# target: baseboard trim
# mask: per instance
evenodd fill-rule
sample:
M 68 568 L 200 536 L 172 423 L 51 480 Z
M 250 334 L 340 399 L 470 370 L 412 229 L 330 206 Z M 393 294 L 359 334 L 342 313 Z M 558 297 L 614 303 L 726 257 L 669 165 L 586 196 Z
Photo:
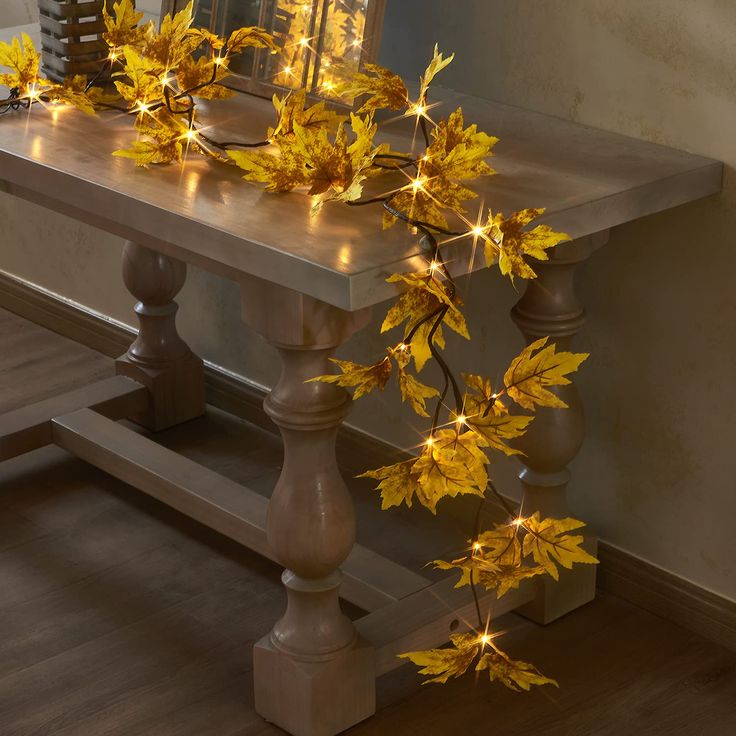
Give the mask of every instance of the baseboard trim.
M 600 589 L 629 601 L 641 608 L 736 651 L 736 603 L 711 592 L 602 541 L 598 544 L 600 564 L 598 582 Z M 0 307 L 113 358 L 125 352 L 135 336 L 135 330 L 88 310 L 80 305 L 0 271 Z M 264 390 L 212 364 L 205 364 L 208 403 L 274 433 L 276 428 L 262 409 Z M 343 427 L 338 444 L 349 451 L 349 455 L 362 457 L 368 465 L 380 466 L 395 461 L 398 451 L 392 446 L 355 428 Z
M 598 582 L 599 588 L 626 600 L 646 610 L 731 649 L 736 650 L 736 603 L 604 542 L 600 542 L 598 552 L 600 563 Z

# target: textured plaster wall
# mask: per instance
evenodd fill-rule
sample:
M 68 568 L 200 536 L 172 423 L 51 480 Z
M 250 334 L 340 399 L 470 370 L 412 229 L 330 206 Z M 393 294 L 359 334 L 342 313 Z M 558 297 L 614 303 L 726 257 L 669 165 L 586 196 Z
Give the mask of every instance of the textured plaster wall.
M 735 449 L 736 300 L 731 272 L 736 271 L 736 125 L 736 3 L 726 0 L 396 0 L 389 0 L 381 61 L 414 78 L 435 41 L 458 56 L 442 80 L 449 86 L 588 124 L 718 158 L 728 165 L 723 195 L 615 229 L 608 245 L 581 272 L 580 290 L 590 317 L 577 345 L 593 354 L 578 379 L 589 413 L 587 441 L 575 464 L 571 496 L 574 512 L 590 521 L 602 538 L 697 583 L 736 600 L 731 521 L 736 515 L 736 486 L 728 462 Z M 130 301 L 117 278 L 121 243 L 114 238 L 26 204 L 0 196 L 0 267 L 123 321 L 131 322 Z M 238 293 L 233 284 L 193 270 L 182 297 L 181 332 L 199 354 L 263 385 L 271 384 L 277 368 L 271 352 L 239 323 Z M 506 315 L 518 295 L 494 273 L 474 275 L 466 295 L 474 341 L 453 353 L 465 370 L 494 373 L 522 344 Z M 351 423 L 405 447 L 416 442 L 414 418 L 396 409 L 395 393 L 388 393 L 358 401 Z M 365 360 L 381 348 L 376 325 L 350 342 L 344 353 Z M 25 21 L 20 0 L 8 11 L 4 0 L 0 7 L 0 25 Z M 513 487 L 512 467 L 499 469 L 505 487 Z

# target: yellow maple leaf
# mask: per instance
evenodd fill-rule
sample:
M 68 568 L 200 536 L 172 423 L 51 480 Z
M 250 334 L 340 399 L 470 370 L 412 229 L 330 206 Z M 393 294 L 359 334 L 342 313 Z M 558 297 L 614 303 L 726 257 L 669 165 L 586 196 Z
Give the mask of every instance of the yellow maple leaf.
M 507 393 L 516 403 L 527 409 L 533 410 L 536 405 L 555 408 L 567 408 L 567 404 L 545 387 L 567 385 L 572 382 L 565 375 L 577 370 L 581 363 L 589 357 L 588 353 L 556 352 L 555 343 L 547 345 L 548 338 L 544 337 L 528 346 L 513 361 L 503 377 Z
M 456 569 L 462 572 L 455 587 L 458 588 L 471 584 L 471 570 L 473 574 L 473 582 L 483 585 L 486 590 L 495 591 L 498 599 L 502 598 L 510 589 L 518 589 L 520 582 L 547 572 L 541 565 L 533 567 L 522 565 L 501 565 L 481 554 L 474 554 L 448 562 L 436 559 L 433 563 L 438 569 L 449 570 Z
M 442 53 L 438 51 L 438 44 L 435 44 L 432 60 L 430 62 L 420 80 L 420 92 L 419 97 L 420 101 L 426 101 L 428 90 L 431 83 L 436 75 L 453 61 L 454 57 L 454 53 L 448 57 L 444 57 Z
M 328 374 L 309 379 L 307 382 L 320 382 L 329 383 L 348 388 L 356 388 L 352 399 L 358 399 L 363 395 L 377 389 L 383 390 L 392 372 L 392 365 L 388 356 L 374 365 L 365 365 L 331 358 L 330 361 L 337 365 L 343 373 L 339 374 Z
M 483 495 L 488 481 L 486 468 L 487 458 L 482 449 L 482 440 L 470 432 L 458 433 L 450 429 L 438 430 L 427 442 L 417 457 L 392 465 L 365 472 L 359 476 L 379 480 L 377 490 L 381 491 L 382 510 L 405 503 L 410 508 L 414 499 L 434 513 L 438 502 L 443 498 L 466 494 Z
M 416 496 L 420 503 L 434 513 L 438 502 L 443 498 L 465 494 L 484 495 L 488 480 L 486 467 L 488 460 L 482 449 L 483 441 L 474 432 L 457 432 L 453 429 L 444 429 L 434 433 L 412 467 L 412 473 L 416 478 Z
M 420 667 L 419 674 L 433 676 L 422 683 L 445 683 L 449 679 L 461 676 L 467 671 L 476 659 L 481 650 L 481 638 L 475 633 L 452 634 L 450 638 L 452 646 L 448 648 L 438 648 L 422 651 L 407 652 L 397 656 L 408 659 L 416 665 Z
M 163 106 L 152 113 L 141 114 L 137 117 L 135 126 L 142 138 L 133 142 L 130 148 L 116 150 L 112 155 L 120 157 L 133 159 L 137 166 L 144 167 L 154 164 L 166 164 L 174 162 L 180 163 L 187 141 L 186 136 L 187 128 Z M 196 148 L 196 143 L 189 142 L 188 146 Z
M 469 426 L 475 431 L 482 435 L 490 447 L 509 456 L 523 454 L 520 450 L 509 446 L 507 441 L 523 436 L 534 417 L 526 415 L 514 415 L 510 414 L 504 404 L 498 399 L 493 391 L 490 380 L 481 376 L 470 374 L 462 374 L 469 390 L 464 397 L 464 412 Z
M 140 47 L 146 34 L 146 28 L 138 25 L 144 16 L 144 12 L 137 12 L 133 0 L 119 0 L 112 4 L 112 14 L 108 12 L 107 2 L 103 7 L 103 17 L 106 29 L 101 36 L 113 50 L 126 46 Z
M 477 671 L 488 670 L 491 682 L 498 681 L 513 691 L 529 691 L 532 685 L 552 685 L 559 687 L 556 681 L 544 676 L 532 665 L 522 661 L 514 660 L 491 644 L 491 648 L 482 655 L 475 669 Z
M 432 676 L 422 683 L 446 683 L 448 679 L 463 676 L 475 662 L 474 671 L 479 672 L 487 669 L 491 682 L 496 681 L 515 691 L 529 690 L 532 685 L 545 685 L 549 684 L 557 686 L 557 682 L 544 676 L 532 665 L 521 661 L 513 660 L 496 646 L 491 635 L 480 635 L 476 632 L 450 635 L 450 647 L 403 653 L 399 657 L 408 659 L 421 668 L 419 674 Z
M 280 51 L 280 49 L 271 33 L 260 27 L 252 26 L 254 27 L 242 27 L 232 31 L 227 41 L 227 49 L 228 53 L 240 53 L 246 48 L 267 48 L 274 52 Z
M 439 395 L 439 391 L 435 388 L 426 385 L 421 382 L 407 370 L 411 356 L 410 351 L 403 342 L 397 349 L 388 351 L 396 361 L 398 369 L 399 385 L 403 401 L 407 401 L 417 414 L 425 417 L 429 416 L 426 410 L 426 400 Z
M 328 110 L 324 101 L 319 102 L 306 108 L 307 90 L 302 88 L 280 98 L 275 94 L 272 101 L 277 114 L 277 121 L 274 127 L 268 128 L 268 138 L 273 139 L 279 136 L 294 136 L 294 124 L 300 125 L 303 129 L 323 128 L 334 132 L 340 123 L 344 122 L 347 118 L 331 110 Z
M 574 564 L 597 564 L 598 560 L 580 546 L 584 540 L 583 535 L 572 535 L 567 532 L 585 527 L 584 523 L 572 518 L 557 519 L 551 518 L 540 519 L 539 511 L 535 513 L 523 522 L 526 533 L 523 544 L 523 551 L 525 556 L 531 555 L 536 563 L 544 568 L 555 580 L 560 579 L 556 562 L 569 570 Z
M 81 75 L 76 75 L 66 79 L 63 84 L 51 87 L 46 93 L 51 100 L 57 103 L 64 103 L 72 106 L 84 113 L 90 115 L 96 115 L 94 102 L 86 92 L 87 80 L 85 76 Z
M 202 42 L 201 35 L 190 31 L 193 20 L 193 0 L 191 0 L 185 7 L 174 15 L 166 14 L 162 20 L 158 32 L 152 22 L 145 27 L 146 33 L 142 45 L 143 56 L 159 65 L 165 70 L 170 70 L 176 68 L 182 60 L 194 52 Z
M 459 182 L 497 173 L 484 160 L 492 154 L 492 149 L 498 139 L 478 131 L 476 124 L 465 128 L 462 109 L 458 108 L 445 120 L 440 121 L 432 132 L 432 141 L 424 156 L 419 160 L 416 178 L 389 200 L 392 206 L 413 220 L 444 229 L 448 227 L 445 211 L 463 215 L 467 212 L 463 203 L 477 196 L 475 192 Z M 383 222 L 384 228 L 390 227 L 397 219 L 391 212 L 385 211 Z
M 6 67 L 11 69 L 11 73 L 0 73 L 0 86 L 5 86 L 11 89 L 17 89 L 20 97 L 26 96 L 31 91 L 39 92 L 41 88 L 51 86 L 48 82 L 39 78 L 40 53 L 37 52 L 31 39 L 24 31 L 20 41 L 17 37 L 12 39 L 11 43 L 0 42 L 0 67 Z
M 350 97 L 357 97 L 363 95 L 369 95 L 369 97 L 358 110 L 358 114 L 368 113 L 380 109 L 400 109 L 408 105 L 408 92 L 404 83 L 400 77 L 389 70 L 376 64 L 365 64 L 365 73 L 361 72 L 356 73 L 349 81 L 338 85 L 335 92 L 341 96 Z
M 143 104 L 149 106 L 163 101 L 163 87 L 160 80 L 166 71 L 160 62 L 141 53 L 135 48 L 127 45 L 124 49 L 124 71 L 117 75 L 124 77 L 127 81 L 119 80 L 115 81 L 115 87 L 122 98 L 129 104 Z
M 490 212 L 485 228 L 490 237 L 484 239 L 484 246 L 486 263 L 489 267 L 498 261 L 501 274 L 510 276 L 513 281 L 515 275 L 525 279 L 535 279 L 537 274 L 525 259 L 529 257 L 544 261 L 548 260 L 547 250 L 570 238 L 567 234 L 553 231 L 548 225 L 538 225 L 530 230 L 523 230 L 527 225 L 546 211 L 542 208 L 528 208 L 512 214 L 507 220 L 501 212 L 494 215 Z
M 176 77 L 179 88 L 184 92 L 190 91 L 193 96 L 208 100 L 225 99 L 232 97 L 235 93 L 231 90 L 218 83 L 229 76 L 230 72 L 227 63 L 216 64 L 212 59 L 204 56 L 196 58 L 188 56 L 181 59 L 176 69 Z
M 297 155 L 301 156 L 308 170 L 310 188 L 307 194 L 317 196 L 313 203 L 312 212 L 315 213 L 327 201 L 356 201 L 362 194 L 362 183 L 373 164 L 374 157 L 384 151 L 385 146 L 374 148 L 373 139 L 378 128 L 370 116 L 365 118 L 351 114 L 350 125 L 354 138 L 350 142 L 345 125 L 339 124 L 333 140 L 325 128 L 306 128 L 294 122 L 294 144 Z
M 246 172 L 243 178 L 249 181 L 264 183 L 266 191 L 273 192 L 286 192 L 309 183 L 309 175 L 303 157 L 297 154 L 293 145 L 286 145 L 281 141 L 278 155 L 263 151 L 228 151 L 228 156 L 242 169 Z
M 404 334 L 417 370 L 421 371 L 431 355 L 429 344 L 429 335 L 436 320 L 430 319 L 417 326 L 426 318 L 436 313 L 438 309 L 444 305 L 448 308 L 441 322 L 468 340 L 470 338 L 464 317 L 459 308 L 461 303 L 458 297 L 450 298 L 440 280 L 429 271 L 393 275 L 386 280 L 390 283 L 404 284 L 408 286 L 389 310 L 381 326 L 381 333 L 385 332 L 405 323 Z M 441 325 L 435 331 L 432 343 L 443 349 L 445 344 Z M 413 332 L 412 338 L 407 338 Z

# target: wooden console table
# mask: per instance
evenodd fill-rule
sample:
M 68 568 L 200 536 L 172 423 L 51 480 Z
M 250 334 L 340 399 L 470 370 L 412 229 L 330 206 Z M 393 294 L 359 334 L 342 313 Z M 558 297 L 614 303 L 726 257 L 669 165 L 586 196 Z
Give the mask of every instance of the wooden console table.
M 286 567 L 282 579 L 288 593 L 288 611 L 254 650 L 256 708 L 264 717 L 297 736 L 331 736 L 375 712 L 375 677 L 400 665 L 397 652 L 441 645 L 470 611 L 471 598 L 450 579 L 437 583 L 355 543 L 355 515 L 352 502 L 335 464 L 335 436 L 352 400 L 342 388 L 303 380 L 329 371 L 328 359 L 337 346 L 367 323 L 370 307 L 393 296 L 385 276 L 420 265 L 417 244 L 401 226 L 382 233 L 377 211 L 326 206 L 317 218 L 309 219 L 309 198 L 299 195 L 272 196 L 240 180 L 238 171 L 194 157 L 183 165 L 144 171 L 110 154 L 135 136 L 129 121 L 110 114 L 94 120 L 69 109 L 49 112 L 36 108 L 0 118 L 0 189 L 125 238 L 123 279 L 137 301 L 140 335 L 117 363 L 116 378 L 0 416 L 0 461 L 53 443 Z M 530 284 L 511 315 L 529 341 L 548 334 L 565 349 L 584 322 L 584 311 L 574 294 L 573 273 L 616 225 L 718 192 L 723 168 L 719 162 L 448 91 L 440 91 L 444 112 L 461 105 L 467 118 L 502 139 L 494 165 L 501 175 L 480 182 L 485 201 L 506 212 L 526 206 L 545 206 L 547 224 L 572 235 L 573 241 L 557 248 L 551 261 L 538 266 L 539 278 Z M 285 439 L 283 471 L 270 500 L 171 452 L 115 421 L 127 417 L 155 432 L 197 416 L 206 410 L 202 363 L 176 333 L 176 296 L 185 282 L 187 262 L 235 281 L 241 285 L 243 320 L 258 331 L 280 352 L 284 371 L 264 405 Z M 582 406 L 574 386 L 562 390 L 569 412 L 541 411 L 526 442 L 525 509 L 564 515 L 568 465 L 583 442 Z M 554 586 L 528 585 L 493 603 L 495 616 L 515 608 L 544 623 L 593 598 L 594 570 L 586 565 Z M 272 119 L 271 102 L 244 95 L 205 114 L 223 135 L 237 125 L 240 137 L 257 139 Z M 409 149 L 411 133 L 405 122 L 392 123 L 387 137 L 397 150 Z M 338 595 L 369 612 L 354 623 L 340 612 Z M 470 245 L 458 245 L 452 255 L 458 274 L 468 269 Z M 7 29 L 1 36 L 15 36 L 21 29 Z

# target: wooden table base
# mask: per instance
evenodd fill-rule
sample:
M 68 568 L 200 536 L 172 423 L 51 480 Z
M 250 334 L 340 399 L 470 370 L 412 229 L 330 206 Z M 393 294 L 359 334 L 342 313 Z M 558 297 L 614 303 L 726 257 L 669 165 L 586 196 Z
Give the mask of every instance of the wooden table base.
M 136 298 L 141 331 L 126 355 L 117 361 L 118 377 L 0 416 L 0 461 L 52 443 L 283 566 L 288 606 L 269 634 L 254 646 L 255 701 L 258 713 L 296 736 L 332 736 L 375 712 L 375 678 L 403 664 L 396 655 L 404 651 L 441 645 L 471 620 L 472 598 L 449 579 L 436 583 L 355 542 L 355 514 L 351 498 L 337 468 L 334 439 L 351 403 L 348 393 L 332 385 L 304 381 L 329 370 L 328 359 L 336 347 L 368 322 L 368 311 L 349 313 L 298 293 L 251 277 L 242 281 L 243 319 L 274 345 L 282 357 L 283 373 L 264 405 L 284 439 L 284 465 L 271 500 L 173 452 L 116 421 L 127 417 L 154 431 L 200 415 L 204 410 L 201 363 L 180 338 L 175 328 L 175 296 L 185 282 L 185 264 L 129 243 L 124 256 L 125 283 Z M 491 606 L 495 617 L 520 607 L 544 622 L 590 599 L 593 579 L 572 578 L 555 590 L 553 604 L 548 589 L 524 585 L 497 601 L 493 592 L 482 595 L 481 606 Z M 339 596 L 369 612 L 353 623 L 340 612 Z M 555 480 L 569 458 L 564 452 L 552 464 L 533 471 Z M 545 448 L 559 427 L 545 425 L 535 441 Z M 543 499 L 563 500 L 565 479 L 545 486 L 556 489 Z M 527 466 L 534 470 L 534 447 L 528 447 Z

